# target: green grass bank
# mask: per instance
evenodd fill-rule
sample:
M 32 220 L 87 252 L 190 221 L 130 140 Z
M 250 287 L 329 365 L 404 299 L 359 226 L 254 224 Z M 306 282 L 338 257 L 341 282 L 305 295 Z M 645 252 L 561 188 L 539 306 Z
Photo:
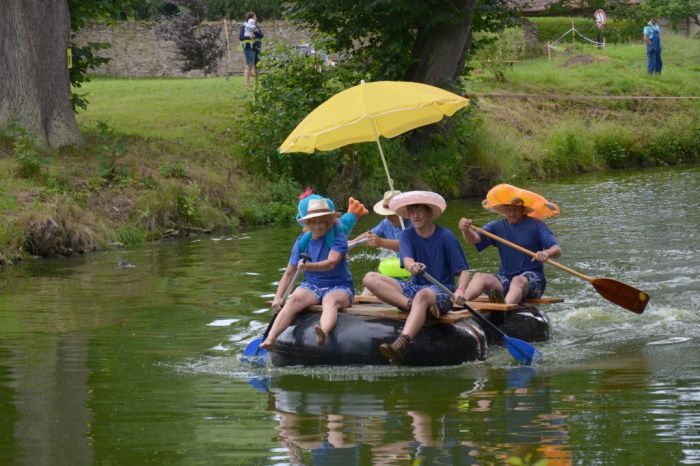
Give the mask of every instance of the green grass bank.
M 91 104 L 77 118 L 87 142 L 83 148 L 51 152 L 35 147 L 32 136 L 18 127 L 5 127 L 0 134 L 0 265 L 34 255 L 68 254 L 124 245 L 131 245 L 168 236 L 178 236 L 292 218 L 298 184 L 243 170 L 242 152 L 235 135 L 253 92 L 245 89 L 241 77 L 197 79 L 95 79 L 83 87 Z M 481 187 L 501 181 L 515 182 L 612 169 L 697 163 L 700 158 L 700 100 L 556 100 L 479 97 L 490 94 L 700 96 L 700 41 L 674 36 L 665 37 L 664 70 L 660 76 L 647 76 L 643 44 L 611 45 L 601 50 L 579 44 L 553 56 L 524 60 L 507 69 L 501 82 L 488 70 L 477 69 L 468 80 L 470 90 L 480 107 L 472 112 L 469 133 L 454 136 L 474 140 L 463 170 L 448 170 L 453 178 L 444 183 L 470 187 L 455 191 L 457 195 L 482 195 Z M 399 180 L 416 174 L 402 173 L 402 166 L 392 166 L 392 175 Z M 480 179 L 479 185 L 464 183 L 467 177 Z M 361 199 L 369 206 L 375 199 Z

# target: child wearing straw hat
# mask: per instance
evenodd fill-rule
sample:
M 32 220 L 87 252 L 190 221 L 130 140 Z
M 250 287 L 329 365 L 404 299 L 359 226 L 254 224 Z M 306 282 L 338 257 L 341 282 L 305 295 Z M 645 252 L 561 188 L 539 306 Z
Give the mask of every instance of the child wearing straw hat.
M 389 209 L 412 221 L 413 227 L 402 232 L 399 238 L 399 253 L 404 266 L 413 276 L 408 280 L 399 280 L 374 272 L 367 273 L 363 280 L 364 285 L 381 300 L 410 313 L 400 336 L 392 344 L 381 344 L 380 350 L 392 364 L 397 365 L 401 363 L 409 346 L 423 326 L 428 316 L 438 317 L 450 310 L 452 299 L 450 295 L 421 276 L 426 270 L 455 294 L 455 302 L 462 303 L 464 293 L 469 277 L 467 262 L 457 237 L 450 230 L 433 223 L 446 209 L 445 200 L 438 194 L 427 191 L 410 191 L 395 196 L 390 200 Z M 455 276 L 458 276 L 458 284 L 455 290 Z
M 487 293 L 491 301 L 518 304 L 529 298 L 538 298 L 543 295 L 546 285 L 543 264 L 547 259 L 559 257 L 562 253 L 556 237 L 548 226 L 540 219 L 559 214 L 559 208 L 537 194 L 507 185 L 497 185 L 489 191 L 482 205 L 486 208 L 504 216 L 505 218 L 487 223 L 483 229 L 488 232 L 532 251 L 537 251 L 536 256 L 532 257 L 472 229 L 472 219 L 461 218 L 458 225 L 464 240 L 474 245 L 479 252 L 491 245 L 497 247 L 500 260 L 500 268 L 497 274 L 476 272 L 465 293 L 465 300 L 473 300 L 483 293 Z
M 370 230 L 359 235 L 355 238 L 349 241 L 350 247 L 360 242 L 366 238 L 368 246 L 384 248 L 397 252 L 399 251 L 399 236 L 402 230 L 401 221 L 398 215 L 389 208 L 389 203 L 393 197 L 401 193 L 400 191 L 388 191 L 384 193 L 383 199 L 377 202 L 373 207 L 374 213 L 386 217 Z M 404 219 L 404 227 L 408 229 L 411 225 L 410 221 Z
M 278 315 L 266 339 L 260 344 L 260 348 L 270 348 L 276 339 L 293 321 L 296 314 L 312 305 L 321 304 L 323 308 L 320 323 L 315 328 L 317 343 L 322 346 L 330 333 L 335 327 L 338 309 L 350 306 L 354 295 L 354 285 L 347 261 L 347 238 L 341 229 L 335 225 L 335 218 L 339 215 L 335 212 L 332 200 L 318 196 L 304 203 L 300 218 L 311 235 L 301 234 L 293 245 L 288 265 L 279 283 L 272 305 L 273 309 Z M 304 279 L 281 307 L 280 301 L 298 267 L 304 272 Z M 311 257 L 309 261 L 299 261 L 303 253 Z

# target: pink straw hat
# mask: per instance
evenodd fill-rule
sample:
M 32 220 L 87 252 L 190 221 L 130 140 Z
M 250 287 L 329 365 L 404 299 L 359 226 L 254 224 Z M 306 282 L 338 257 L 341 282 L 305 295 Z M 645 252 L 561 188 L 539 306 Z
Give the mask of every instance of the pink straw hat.
M 389 208 L 397 214 L 405 218 L 409 218 L 408 211 L 408 206 L 422 204 L 429 206 L 432 212 L 432 219 L 439 217 L 446 209 L 446 202 L 442 196 L 436 193 L 428 191 L 409 191 L 394 196 L 390 201 Z

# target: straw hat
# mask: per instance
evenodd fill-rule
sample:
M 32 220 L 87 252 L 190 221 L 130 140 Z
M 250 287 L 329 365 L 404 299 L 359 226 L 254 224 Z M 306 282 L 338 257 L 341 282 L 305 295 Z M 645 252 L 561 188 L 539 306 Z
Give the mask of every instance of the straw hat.
M 309 200 L 306 210 L 305 214 L 298 220 L 304 221 L 313 218 L 331 215 L 335 216 L 340 214 L 334 212 L 331 202 L 325 198 L 314 198 Z
M 420 204 L 428 205 L 431 209 L 432 213 L 432 219 L 439 217 L 446 209 L 446 202 L 442 196 L 436 193 L 428 191 L 408 191 L 395 196 L 390 200 L 389 208 L 404 218 L 408 218 L 408 206 Z
M 380 215 L 386 216 L 391 215 L 397 215 L 394 211 L 389 209 L 389 203 L 392 198 L 402 192 L 395 190 L 393 191 L 386 191 L 384 194 L 383 199 L 375 204 L 373 208 L 374 212 Z

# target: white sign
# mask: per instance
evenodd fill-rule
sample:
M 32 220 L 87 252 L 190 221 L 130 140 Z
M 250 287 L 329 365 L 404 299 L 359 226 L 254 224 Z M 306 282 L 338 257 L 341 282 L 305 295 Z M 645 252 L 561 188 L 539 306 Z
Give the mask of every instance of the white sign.
M 596 27 L 601 28 L 603 28 L 606 22 L 606 15 L 604 11 L 605 10 L 599 9 L 595 11 L 594 16 L 596 24 Z

